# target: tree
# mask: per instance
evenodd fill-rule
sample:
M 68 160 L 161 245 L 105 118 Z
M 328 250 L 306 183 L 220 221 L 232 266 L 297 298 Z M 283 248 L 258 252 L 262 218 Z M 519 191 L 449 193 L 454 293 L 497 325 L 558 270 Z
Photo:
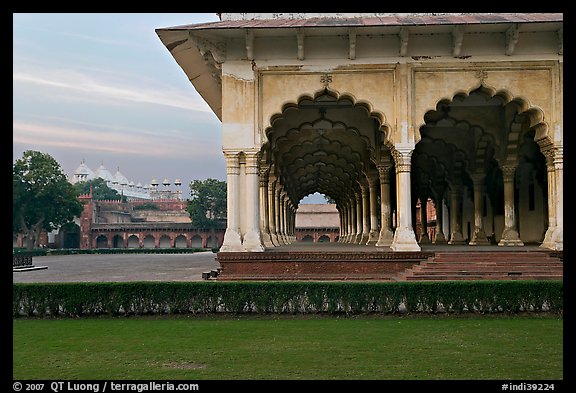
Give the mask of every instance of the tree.
M 227 193 L 227 186 L 225 181 L 221 181 L 210 178 L 203 181 L 199 180 L 192 181 L 189 186 L 191 191 L 191 198 L 188 202 L 188 211 L 193 224 L 196 228 L 203 229 L 209 229 L 213 231 L 221 225 L 222 220 L 226 219 L 227 201 L 226 197 Z
M 126 196 L 121 195 L 115 190 L 109 187 L 104 179 L 100 178 L 97 178 L 92 180 L 84 181 L 74 184 L 74 187 L 80 195 L 89 193 L 92 186 L 92 200 L 121 200 L 126 201 Z
M 71 183 L 69 183 L 58 162 L 52 156 L 36 151 L 29 150 L 24 152 L 22 157 L 13 163 L 13 234 L 22 233 L 26 239 L 26 249 L 31 250 L 36 244 L 42 230 L 51 231 L 71 221 L 82 213 L 83 207 L 78 198 L 78 194 Z

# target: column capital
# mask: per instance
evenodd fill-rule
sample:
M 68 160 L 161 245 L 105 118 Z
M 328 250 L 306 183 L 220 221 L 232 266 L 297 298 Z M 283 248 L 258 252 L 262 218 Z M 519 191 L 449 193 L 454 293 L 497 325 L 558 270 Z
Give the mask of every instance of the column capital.
M 269 172 L 270 166 L 265 164 L 260 164 L 260 166 L 258 169 L 259 179 L 261 187 L 262 186 L 267 186 L 269 177 Z
M 506 166 L 502 166 L 501 168 L 503 175 L 503 180 L 506 181 L 512 181 L 516 170 L 516 166 L 512 165 L 504 165 Z
M 474 185 L 479 185 L 483 183 L 486 177 L 486 174 L 484 173 L 474 173 L 470 175 Z
M 390 172 L 392 168 L 392 165 L 385 165 L 379 164 L 377 167 L 379 175 L 380 181 L 381 183 L 388 184 L 390 183 L 389 176 Z
M 396 173 L 407 172 L 411 172 L 411 157 L 413 149 L 404 148 L 402 149 L 394 149 L 392 152 L 396 166 Z
M 223 154 L 227 164 L 227 166 L 231 165 L 235 166 L 239 166 L 239 151 L 223 151 Z

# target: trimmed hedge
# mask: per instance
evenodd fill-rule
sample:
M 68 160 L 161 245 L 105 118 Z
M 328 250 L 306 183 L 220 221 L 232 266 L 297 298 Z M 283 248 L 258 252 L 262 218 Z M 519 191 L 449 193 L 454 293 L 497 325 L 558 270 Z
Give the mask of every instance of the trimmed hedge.
M 563 281 L 533 281 L 512 281 L 383 282 L 224 282 L 212 281 L 190 282 L 124 282 L 102 283 L 13 283 L 13 317 L 28 316 L 71 316 L 177 314 L 236 313 L 303 313 L 345 314 L 450 313 L 476 313 L 563 312 Z

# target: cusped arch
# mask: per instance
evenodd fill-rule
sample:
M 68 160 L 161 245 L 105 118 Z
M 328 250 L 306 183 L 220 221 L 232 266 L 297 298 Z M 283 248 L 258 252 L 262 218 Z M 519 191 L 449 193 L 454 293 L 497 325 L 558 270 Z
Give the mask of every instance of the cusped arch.
M 351 93 L 341 93 L 329 88 L 323 88 L 315 91 L 313 95 L 307 94 L 302 94 L 294 101 L 290 101 L 283 104 L 279 112 L 273 113 L 270 117 L 270 121 L 264 131 L 263 145 L 269 143 L 269 134 L 273 131 L 275 123 L 283 119 L 289 110 L 299 110 L 302 103 L 307 101 L 314 102 L 323 97 L 332 97 L 336 105 L 345 101 L 349 101 L 354 108 L 361 108 L 365 110 L 368 117 L 375 119 L 379 123 L 379 128 L 384 134 L 383 138 L 386 144 L 393 144 L 390 140 L 390 126 L 387 122 L 385 114 L 380 111 L 374 109 L 371 103 L 363 100 L 359 100 Z
M 545 121 L 545 116 L 544 112 L 540 107 L 531 104 L 528 98 L 521 95 L 515 95 L 507 89 L 500 89 L 481 83 L 469 89 L 461 90 L 457 90 L 451 97 L 442 97 L 436 100 L 435 104 L 422 111 L 422 116 L 416 128 L 415 139 L 416 144 L 422 139 L 421 129 L 427 125 L 430 113 L 443 111 L 448 107 L 455 103 L 464 101 L 474 93 L 489 100 L 498 100 L 501 106 L 505 107 L 510 104 L 514 105 L 516 114 L 525 114 L 530 120 L 529 127 L 536 129 L 535 140 L 537 141 L 542 139 L 551 140 L 551 136 L 548 133 L 549 126 Z

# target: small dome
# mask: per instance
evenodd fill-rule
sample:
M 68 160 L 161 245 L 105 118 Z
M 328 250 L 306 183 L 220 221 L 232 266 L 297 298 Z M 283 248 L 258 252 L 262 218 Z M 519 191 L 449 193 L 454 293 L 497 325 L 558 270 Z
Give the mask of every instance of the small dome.
M 170 185 L 170 182 L 166 177 L 163 182 L 163 185 L 168 186 L 166 185 Z
M 84 159 L 75 171 L 73 177 L 73 181 L 76 182 L 90 180 L 94 178 L 95 176 L 94 172 L 85 164 Z
M 101 178 L 107 182 L 112 182 L 113 178 L 112 174 L 105 168 L 103 164 L 101 164 L 101 165 L 97 170 L 95 174 L 96 177 Z
M 119 171 L 119 167 L 118 169 L 114 176 L 114 180 L 119 184 L 121 185 L 125 185 L 128 184 L 128 179 Z
M 182 184 L 180 179 L 176 179 L 174 182 L 174 184 L 178 186 Z

